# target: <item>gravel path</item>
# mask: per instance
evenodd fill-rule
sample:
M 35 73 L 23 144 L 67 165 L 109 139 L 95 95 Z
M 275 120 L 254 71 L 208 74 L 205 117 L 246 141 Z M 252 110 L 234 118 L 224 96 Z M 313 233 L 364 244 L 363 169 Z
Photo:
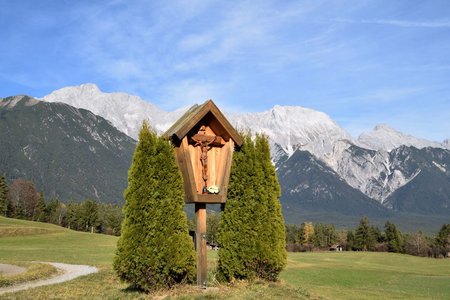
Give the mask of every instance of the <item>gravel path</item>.
M 96 267 L 85 265 L 75 265 L 59 263 L 47 263 L 54 266 L 59 270 L 63 272 L 63 274 L 47 279 L 32 281 L 19 284 L 8 287 L 0 288 L 0 295 L 7 293 L 14 292 L 37 287 L 47 285 L 55 284 L 71 280 L 76 278 L 82 276 L 98 272 L 98 270 Z
M 0 264 L 0 275 L 7 276 L 20 274 L 26 272 L 26 268 L 14 265 L 8 264 Z

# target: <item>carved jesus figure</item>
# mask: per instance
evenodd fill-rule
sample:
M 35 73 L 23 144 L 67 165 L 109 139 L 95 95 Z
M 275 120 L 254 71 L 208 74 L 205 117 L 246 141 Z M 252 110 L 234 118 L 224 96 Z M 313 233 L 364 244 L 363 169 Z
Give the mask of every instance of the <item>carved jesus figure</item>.
M 203 124 L 200 128 L 198 133 L 193 136 L 192 135 L 192 140 L 196 143 L 193 147 L 200 146 L 201 151 L 200 158 L 202 165 L 202 178 L 204 182 L 203 193 L 207 193 L 208 168 L 208 152 L 211 148 L 210 144 L 211 144 L 215 141 L 216 137 L 217 136 L 210 136 L 206 134 L 206 128 Z

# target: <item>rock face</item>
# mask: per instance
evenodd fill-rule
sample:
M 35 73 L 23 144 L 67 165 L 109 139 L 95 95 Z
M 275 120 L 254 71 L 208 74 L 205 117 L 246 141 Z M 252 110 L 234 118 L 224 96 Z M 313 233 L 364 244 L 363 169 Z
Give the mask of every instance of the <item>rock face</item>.
M 358 141 L 361 146 L 369 149 L 390 151 L 403 145 L 408 146 L 412 146 L 419 149 L 427 147 L 442 148 L 447 148 L 445 144 L 426 140 L 424 139 L 420 139 L 410 135 L 404 134 L 390 127 L 386 124 L 381 124 L 374 127 L 373 131 L 369 132 L 363 133 L 359 136 Z
M 442 144 L 448 149 L 450 149 L 450 139 L 445 139 L 447 140 L 444 140 Z
M 239 115 L 231 115 L 230 119 L 236 128 L 245 130 L 250 128 L 253 133 L 263 133 L 268 136 L 273 146 L 272 150 L 276 149 L 275 144 L 289 156 L 298 149 L 309 152 L 320 158 L 324 158 L 331 153 L 335 143 L 342 141 L 348 141 L 353 142 L 352 137 L 326 114 L 314 110 L 296 106 L 275 106 L 267 111 L 259 113 L 250 113 Z
M 312 212 L 331 212 L 349 216 L 359 216 L 364 215 L 372 217 L 376 217 L 385 216 L 389 211 L 379 203 L 365 195 L 360 191 L 348 185 L 339 175 L 323 162 L 319 160 L 308 152 L 297 150 L 293 155 L 279 166 L 278 171 L 279 180 L 283 193 L 282 199 L 283 209 L 288 212 L 305 210 Z
M 63 200 L 80 200 L 91 198 L 109 202 L 123 202 L 123 192 L 127 183 L 127 171 L 130 165 L 135 145 L 135 141 L 111 125 L 107 120 L 83 109 L 77 109 L 64 103 L 52 103 L 40 101 L 26 96 L 15 96 L 0 100 L 0 173 L 6 174 L 9 180 L 17 178 L 26 178 L 34 181 L 39 191 L 43 191 L 46 198 L 57 197 Z
M 447 202 L 445 192 L 450 183 L 444 180 L 448 174 L 449 164 L 446 159 L 450 154 L 450 140 L 441 143 L 420 139 L 397 131 L 387 125 L 377 125 L 373 131 L 361 134 L 358 140 L 354 140 L 350 135 L 327 115 L 314 110 L 296 106 L 276 106 L 269 110 L 258 113 L 236 114 L 227 114 L 228 118 L 236 128 L 268 135 L 271 143 L 272 157 L 280 176 L 284 181 L 283 199 L 291 201 L 296 197 L 300 199 L 307 198 L 312 199 L 312 195 L 317 195 L 318 199 L 328 193 L 335 201 L 348 201 L 344 198 L 360 199 L 358 203 L 364 199 L 374 200 L 390 209 L 402 211 L 417 211 L 403 201 L 419 202 L 419 198 L 427 198 L 421 192 L 429 190 L 423 187 L 420 191 L 414 188 L 418 182 L 426 182 L 425 174 L 442 181 L 443 192 L 435 195 L 441 200 L 439 207 L 444 208 Z M 43 100 L 53 102 L 63 102 L 81 108 L 87 109 L 107 119 L 118 129 L 130 136 L 136 138 L 139 127 L 143 119 L 148 119 L 151 125 L 159 131 L 163 131 L 179 118 L 186 108 L 172 112 L 166 112 L 136 96 L 132 96 L 122 93 L 103 93 L 94 84 L 86 84 L 76 87 L 69 87 L 58 90 L 43 98 Z M 299 161 L 309 163 L 314 159 L 314 164 L 308 167 L 316 169 L 315 174 L 323 173 L 316 180 L 334 177 L 334 189 L 329 183 L 327 193 L 322 187 L 316 187 L 316 191 L 322 190 L 324 194 L 314 193 L 307 189 L 300 193 L 301 187 L 312 186 L 304 175 L 311 171 L 300 166 Z M 351 191 L 343 192 L 342 185 L 346 185 Z M 399 199 L 405 195 L 415 200 Z M 332 192 L 338 185 L 341 192 Z M 305 153 L 309 153 L 310 157 L 306 160 Z
M 68 104 L 77 108 L 87 109 L 95 114 L 103 117 L 108 120 L 119 130 L 136 140 L 143 120 L 148 120 L 156 130 L 161 131 L 165 130 L 177 119 L 183 114 L 186 109 L 181 109 L 178 111 L 168 113 L 164 111 L 152 104 L 143 100 L 139 97 L 122 93 L 104 93 L 94 84 L 83 84 L 79 86 L 67 87 L 57 90 L 46 96 L 42 100 L 49 102 L 60 102 Z
M 276 106 L 268 111 L 260 113 L 253 113 L 238 115 L 226 115 L 237 129 L 251 129 L 253 133 L 260 132 L 268 135 L 272 143 L 273 151 L 276 143 L 285 152 L 292 155 L 297 148 L 308 151 L 317 156 L 321 157 L 330 152 L 335 142 L 341 140 L 353 140 L 349 134 L 324 113 L 301 107 L 290 107 Z M 182 108 L 173 112 L 166 112 L 136 96 L 132 96 L 124 93 L 102 93 L 95 84 L 85 84 L 78 86 L 62 88 L 44 97 L 43 101 L 54 102 L 62 102 L 78 108 L 83 108 L 103 117 L 108 120 L 119 130 L 136 139 L 140 125 L 144 119 L 149 120 L 151 125 L 160 132 L 165 130 L 177 120 L 188 108 Z

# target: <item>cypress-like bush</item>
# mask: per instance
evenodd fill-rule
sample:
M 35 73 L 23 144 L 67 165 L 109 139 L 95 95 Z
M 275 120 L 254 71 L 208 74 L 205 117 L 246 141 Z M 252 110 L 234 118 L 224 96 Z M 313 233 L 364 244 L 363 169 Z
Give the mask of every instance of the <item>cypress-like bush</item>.
M 184 205 L 182 181 L 170 143 L 160 137 L 150 130 L 148 125 L 145 121 L 139 135 L 139 140 L 128 175 L 128 186 L 125 192 L 124 220 L 122 226 L 122 234 L 119 239 L 113 265 L 115 270 L 121 279 L 129 283 L 134 287 L 146 291 L 167 288 L 179 283 L 192 283 L 195 278 L 195 254 L 193 248 L 193 243 L 188 233 L 187 219 L 183 209 Z
M 248 133 L 244 138 L 244 143 L 240 151 L 235 153 L 232 165 L 228 194 L 228 198 L 219 227 L 218 240 L 220 246 L 217 273 L 218 279 L 224 281 L 232 281 L 236 279 L 253 279 L 257 277 L 269 280 L 276 280 L 279 273 L 286 264 L 285 235 L 284 222 L 281 212 L 281 207 L 279 202 L 280 190 L 275 170 L 270 160 L 270 151 L 266 137 L 257 136 L 254 142 Z
M 261 166 L 261 171 L 259 179 L 260 183 L 259 194 L 259 200 L 264 214 L 261 215 L 262 225 L 262 233 L 260 234 L 259 243 L 263 246 L 259 256 L 259 260 L 257 276 L 271 281 L 276 280 L 279 274 L 285 266 L 287 258 L 286 249 L 285 225 L 279 200 L 281 196 L 281 189 L 275 169 L 271 161 L 270 154 L 270 148 L 267 137 L 258 134 L 255 141 L 256 145 L 256 163 Z

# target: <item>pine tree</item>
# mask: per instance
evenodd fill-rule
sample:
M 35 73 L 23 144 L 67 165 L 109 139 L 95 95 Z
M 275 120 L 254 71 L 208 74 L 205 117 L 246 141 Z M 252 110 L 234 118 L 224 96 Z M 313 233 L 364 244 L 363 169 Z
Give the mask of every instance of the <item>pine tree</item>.
M 232 165 L 227 203 L 219 227 L 218 241 L 220 245 L 218 267 L 218 279 L 226 281 L 231 281 L 235 279 L 251 279 L 258 277 L 269 280 L 276 280 L 286 263 L 286 246 L 284 222 L 279 201 L 280 189 L 275 170 L 270 160 L 270 149 L 266 139 L 261 136 L 256 136 L 256 142 L 253 142 L 249 134 L 244 136 L 244 143 L 240 151 L 235 153 Z
M 399 253 L 403 252 L 403 239 L 400 231 L 396 228 L 395 224 L 392 223 L 388 221 L 385 224 L 385 234 L 386 242 L 388 246 L 388 251 L 390 252 L 394 252 Z
M 359 250 L 367 251 L 369 250 L 373 250 L 376 241 L 372 231 L 372 227 L 369 225 L 369 221 L 367 217 L 363 217 L 360 221 L 358 228 L 356 229 L 355 236 L 355 248 Z
M 84 228 L 81 230 L 94 232 L 95 228 L 100 225 L 99 212 L 98 204 L 93 200 L 89 199 L 87 199 L 81 203 L 81 215 L 80 217 L 82 221 L 80 222 L 82 223 Z
M 0 176 L 0 215 L 2 216 L 6 216 L 7 209 L 8 189 L 8 185 L 5 176 L 1 175 Z
M 195 255 L 192 241 L 188 234 L 187 219 L 183 209 L 184 205 L 182 180 L 176 162 L 171 145 L 150 130 L 148 125 L 145 121 L 139 135 L 139 141 L 133 156 L 133 161 L 128 174 L 128 186 L 125 192 L 124 220 L 122 228 L 122 234 L 119 240 L 114 261 L 114 268 L 121 279 L 140 289 L 147 291 L 163 288 L 167 288 L 179 283 L 192 283 L 195 276 Z
M 325 228 L 324 224 L 320 223 L 316 223 L 315 225 L 314 223 L 314 234 L 312 239 L 315 247 L 323 247 L 327 246 L 326 243 Z
M 435 242 L 438 246 L 450 249 L 450 224 L 443 224 L 437 236 L 436 237 Z
M 348 230 L 350 231 L 347 231 L 346 240 L 346 250 L 350 251 L 351 250 L 356 250 L 355 242 L 355 238 L 354 234 L 352 230 Z
M 46 214 L 46 205 L 43 193 L 39 193 L 39 197 L 37 206 L 37 210 L 35 214 L 35 219 L 40 222 L 46 222 L 48 218 Z

